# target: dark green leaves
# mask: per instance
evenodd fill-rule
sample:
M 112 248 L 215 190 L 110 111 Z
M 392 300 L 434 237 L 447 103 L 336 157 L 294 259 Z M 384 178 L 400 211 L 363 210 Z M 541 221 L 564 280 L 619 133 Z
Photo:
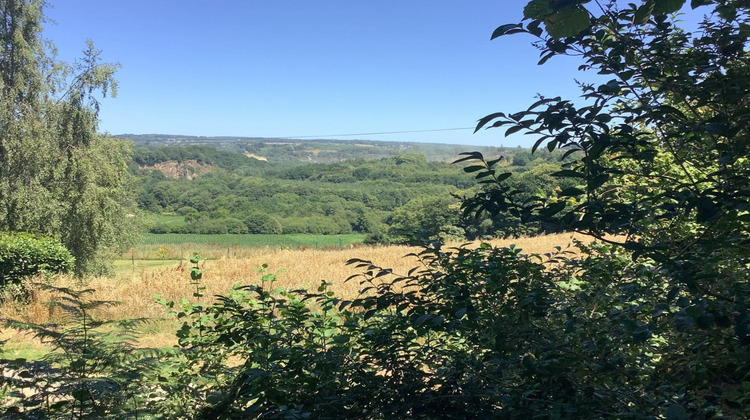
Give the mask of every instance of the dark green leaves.
M 551 174 L 552 176 L 564 178 L 572 177 L 575 178 L 584 178 L 585 174 L 582 173 L 574 170 L 560 170 L 562 171 L 555 172 Z
M 553 13 L 553 11 L 549 4 L 551 2 L 548 0 L 531 0 L 524 8 L 523 13 L 525 19 L 542 19 L 548 16 Z
M 559 193 L 560 196 L 566 196 L 575 197 L 581 195 L 585 193 L 585 191 L 579 188 L 573 187 L 562 189 Z
M 574 36 L 589 27 L 590 23 L 588 11 L 580 5 L 587 2 L 578 0 L 533 0 L 527 4 L 524 10 L 524 18 L 544 22 L 547 32 L 554 38 L 561 38 L 570 36 Z
M 673 13 L 679 11 L 681 7 L 685 4 L 686 0 L 653 0 L 654 5 L 653 12 L 655 14 L 668 14 Z
M 669 406 L 665 412 L 664 415 L 667 420 L 687 420 L 692 416 L 689 416 L 686 409 L 680 404 L 674 403 Z
M 489 122 L 498 118 L 504 118 L 505 114 L 501 112 L 497 112 L 499 113 L 494 113 L 486 116 L 482 118 L 479 120 L 475 129 L 474 132 L 475 133 L 482 128 Z
M 496 28 L 493 32 L 491 36 L 491 41 L 501 36 L 508 35 L 516 33 L 523 32 L 522 25 L 520 24 L 506 24 Z
M 571 8 L 549 15 L 544 21 L 547 32 L 554 38 L 560 38 L 574 36 L 578 34 L 589 27 L 590 21 L 588 11 L 583 8 Z
M 654 2 L 646 2 L 639 7 L 636 11 L 634 17 L 634 23 L 639 24 L 643 24 L 647 22 L 650 18 L 653 13 L 655 5 Z
M 680 10 L 687 0 L 648 0 L 639 7 L 637 9 L 634 16 L 634 23 L 639 24 L 645 24 L 652 15 L 661 15 L 674 13 Z M 701 4 L 695 5 L 699 3 L 703 0 L 692 0 L 691 6 L 695 8 Z
M 709 5 L 714 2 L 711 0 L 691 0 L 691 8 L 695 9 L 701 6 Z

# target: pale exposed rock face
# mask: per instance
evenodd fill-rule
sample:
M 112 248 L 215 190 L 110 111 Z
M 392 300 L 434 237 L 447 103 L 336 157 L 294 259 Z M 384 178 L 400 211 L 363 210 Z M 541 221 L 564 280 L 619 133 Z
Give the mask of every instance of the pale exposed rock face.
M 259 161 L 262 161 L 267 162 L 268 160 L 266 157 L 260 156 L 250 153 L 244 153 L 244 154 L 246 157 L 255 159 Z
M 144 166 L 143 169 L 153 169 L 158 170 L 164 174 L 167 178 L 183 178 L 191 180 L 212 171 L 213 167 L 210 165 L 202 164 L 195 160 L 187 160 L 183 162 L 170 161 L 158 163 L 152 166 Z

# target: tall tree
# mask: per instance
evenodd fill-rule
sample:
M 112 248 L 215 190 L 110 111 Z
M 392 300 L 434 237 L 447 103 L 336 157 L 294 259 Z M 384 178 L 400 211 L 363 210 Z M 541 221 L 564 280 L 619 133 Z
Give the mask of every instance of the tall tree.
M 608 284 L 621 304 L 606 315 L 612 325 L 629 325 L 634 343 L 650 341 L 664 364 L 651 380 L 666 389 L 675 389 L 680 404 L 696 412 L 719 401 L 732 409 L 747 404 L 746 394 L 731 392 L 749 381 L 747 357 L 750 344 L 750 214 L 750 3 L 738 0 L 691 0 L 690 7 L 706 13 L 697 30 L 691 33 L 678 27 L 670 15 L 686 5 L 686 0 L 648 0 L 624 5 L 614 0 L 532 0 L 524 9 L 524 22 L 499 26 L 492 38 L 521 33 L 533 36 L 541 53 L 540 65 L 559 55 L 575 55 L 582 59 L 581 69 L 592 70 L 611 79 L 603 84 L 582 84 L 584 100 L 573 101 L 543 97 L 522 112 L 491 114 L 480 120 L 477 129 L 505 127 L 507 135 L 521 130 L 538 138 L 534 148 L 563 149 L 573 160 L 554 175 L 575 185 L 522 202 L 504 181 L 510 174 L 495 174 L 494 163 L 473 152 L 462 160 L 479 160 L 479 165 L 467 168 L 493 186 L 466 204 L 465 211 L 511 212 L 523 219 L 553 223 L 607 242 L 633 262 L 648 267 L 622 285 Z M 707 389 L 701 397 L 681 391 Z M 599 281 L 607 277 L 596 275 L 592 280 Z M 617 273 L 628 271 L 621 265 Z
M 126 245 L 133 238 L 128 207 L 131 201 L 127 192 L 128 177 L 125 165 L 130 153 L 129 145 L 98 134 L 98 95 L 116 94 L 116 83 L 113 77 L 117 65 L 99 63 L 99 53 L 89 41 L 82 60 L 72 65 L 55 60 L 53 45 L 42 37 L 45 2 L 36 0 L 8 0 L 0 2 L 0 95 L 0 230 L 27 231 L 59 237 L 76 258 L 76 273 L 98 272 L 106 268 L 106 254 Z

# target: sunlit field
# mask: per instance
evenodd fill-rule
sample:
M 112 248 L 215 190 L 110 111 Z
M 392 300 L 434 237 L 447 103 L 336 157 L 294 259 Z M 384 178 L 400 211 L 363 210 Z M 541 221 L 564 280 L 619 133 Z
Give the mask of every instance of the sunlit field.
M 202 281 L 205 288 L 203 301 L 211 301 L 214 295 L 226 293 L 233 285 L 259 283 L 260 274 L 257 269 L 267 263 L 266 272 L 277 274 L 274 287 L 315 289 L 323 280 L 332 283 L 331 289 L 341 298 L 355 298 L 361 288 L 357 280 L 345 281 L 350 276 L 361 273 L 361 269 L 346 265 L 346 261 L 352 258 L 369 260 L 381 267 L 393 269 L 395 274 L 403 274 L 420 263 L 415 257 L 406 257 L 408 253 L 419 252 L 420 248 L 404 246 L 378 246 L 338 249 L 290 249 L 246 248 L 241 250 L 242 258 L 230 257 L 202 260 L 199 266 L 205 270 Z M 116 262 L 117 275 L 113 278 L 99 277 L 89 279 L 84 283 L 69 277 L 60 277 L 51 282 L 56 286 L 79 288 L 83 287 L 95 289 L 92 299 L 119 301 L 120 305 L 97 310 L 96 316 L 101 319 L 150 318 L 154 320 L 143 327 L 140 345 L 148 347 L 175 345 L 175 321 L 168 316 L 165 308 L 156 302 L 155 294 L 176 302 L 185 299 L 193 301 L 194 286 L 190 284 L 190 263 L 186 260 L 122 260 Z M 12 318 L 41 324 L 55 318 L 45 303 L 51 298 L 50 292 L 34 291 L 31 303 L 20 305 L 5 304 L 1 309 L 3 318 Z M 527 254 L 542 254 L 555 252 L 556 245 L 565 248 L 571 245 L 573 239 L 586 239 L 571 233 L 510 240 L 496 240 L 489 243 L 498 246 L 515 245 Z M 13 349 L 28 344 L 29 339 L 11 331 L 3 331 L 0 337 L 11 340 L 7 348 Z M 460 244 L 447 244 L 446 249 Z
M 123 255 L 123 258 L 146 259 L 177 259 L 189 257 L 195 251 L 208 258 L 217 258 L 224 257 L 243 258 L 247 255 L 247 251 L 259 247 L 296 249 L 297 248 L 343 248 L 362 243 L 366 235 L 359 234 L 324 235 L 302 234 L 286 234 L 282 235 L 262 234 L 157 234 L 147 233 L 142 236 L 140 243 Z

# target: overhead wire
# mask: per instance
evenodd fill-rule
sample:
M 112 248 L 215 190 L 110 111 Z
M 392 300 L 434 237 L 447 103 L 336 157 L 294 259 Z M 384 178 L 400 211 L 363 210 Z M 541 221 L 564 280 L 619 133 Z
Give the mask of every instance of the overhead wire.
M 419 133 L 438 132 L 451 131 L 474 130 L 475 127 L 460 127 L 458 128 L 449 128 L 433 129 L 413 130 L 395 131 L 373 132 L 358 133 L 336 134 L 310 135 L 298 136 L 280 136 L 275 138 L 298 139 L 310 138 L 321 139 L 335 137 L 343 137 L 362 136 L 377 135 L 400 134 Z

